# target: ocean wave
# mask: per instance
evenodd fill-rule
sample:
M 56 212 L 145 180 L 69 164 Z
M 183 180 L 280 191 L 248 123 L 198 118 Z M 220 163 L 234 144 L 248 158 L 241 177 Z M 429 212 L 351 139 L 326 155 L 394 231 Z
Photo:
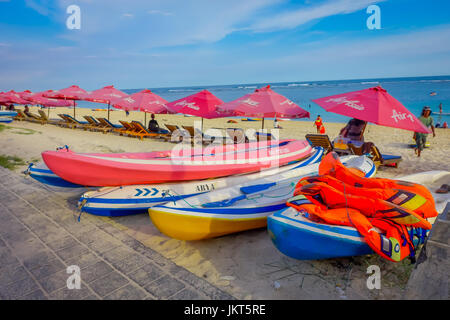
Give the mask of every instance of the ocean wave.
M 310 84 L 306 83 L 293 83 L 286 85 L 289 87 L 304 86 L 310 86 Z
M 361 84 L 378 84 L 381 82 L 375 81 L 369 81 L 365 82 L 361 82 Z

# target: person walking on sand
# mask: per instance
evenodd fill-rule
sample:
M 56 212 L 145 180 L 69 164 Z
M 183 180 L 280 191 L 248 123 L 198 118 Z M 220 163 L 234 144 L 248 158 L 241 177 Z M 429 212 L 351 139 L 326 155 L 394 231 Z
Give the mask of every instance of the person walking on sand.
M 315 124 L 317 132 L 317 133 L 321 133 L 321 127 L 323 127 L 323 123 L 322 119 L 320 115 L 318 115 L 313 125 L 314 126 Z
M 422 111 L 421 115 L 418 119 L 423 123 L 425 127 L 430 128 L 431 128 L 433 136 L 434 138 L 435 136 L 435 132 L 434 128 L 433 119 L 431 116 L 431 108 L 427 106 L 425 106 Z M 415 152 L 419 158 L 421 154 L 421 152 L 425 146 L 428 134 L 424 133 L 415 132 L 414 134 L 414 138 L 416 142 L 416 145 Z

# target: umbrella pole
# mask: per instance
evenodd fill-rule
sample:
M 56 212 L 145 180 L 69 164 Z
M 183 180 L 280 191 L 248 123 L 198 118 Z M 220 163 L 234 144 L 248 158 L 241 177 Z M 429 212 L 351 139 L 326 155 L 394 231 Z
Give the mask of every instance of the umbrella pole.
M 108 115 L 108 122 L 110 118 L 110 102 L 108 102 L 108 112 L 107 117 Z
M 76 118 L 75 111 L 75 100 L 73 100 L 73 106 L 74 110 L 73 108 L 74 115 L 74 118 Z
M 48 105 L 47 109 L 48 107 L 48 118 L 50 118 L 49 113 L 50 115 L 50 107 Z
M 144 125 L 147 126 L 146 115 L 148 113 L 144 112 L 145 117 L 144 118 Z
M 264 129 L 264 116 L 262 119 L 262 129 Z

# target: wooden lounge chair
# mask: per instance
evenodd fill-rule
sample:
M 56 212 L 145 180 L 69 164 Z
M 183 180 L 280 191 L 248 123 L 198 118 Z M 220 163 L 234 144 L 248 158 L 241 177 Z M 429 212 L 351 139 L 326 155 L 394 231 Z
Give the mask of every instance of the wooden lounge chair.
M 113 129 L 114 132 L 118 132 L 121 135 L 126 134 L 130 135 L 129 134 L 136 131 L 136 129 L 133 125 L 126 121 L 120 120 L 119 121 L 122 126 L 121 128 L 117 128 Z
M 100 124 L 99 126 L 95 127 L 93 127 L 93 130 L 100 131 L 105 134 L 105 133 L 114 131 L 114 129 L 117 129 L 122 127 L 119 125 L 115 125 L 105 118 L 97 118 L 97 120 Z
M 324 148 L 325 152 L 326 153 L 330 152 L 334 150 L 333 146 L 328 136 L 329 135 L 317 134 L 307 134 L 305 137 L 308 142 L 314 147 L 319 146 Z
M 211 129 L 213 130 L 217 130 L 214 135 L 206 134 L 201 131 L 193 126 L 182 126 L 188 133 L 190 135 L 186 136 L 191 139 L 191 143 L 193 144 L 198 143 L 206 144 L 210 144 L 214 142 L 220 142 L 222 143 L 231 142 L 230 138 L 226 135 L 225 136 L 218 130 L 220 129 Z
M 135 129 L 136 130 L 132 132 L 128 132 L 129 135 L 139 137 L 142 141 L 144 137 L 156 137 L 160 134 L 148 131 L 142 123 L 138 121 L 132 121 L 131 124 Z
M 72 129 L 76 127 L 76 123 L 74 122 L 64 114 L 58 114 L 58 115 L 63 121 L 62 120 L 59 124 L 59 126 L 63 127 L 67 127 Z
M 30 117 L 23 112 L 23 111 L 19 109 L 14 111 L 18 112 L 17 113 L 17 116 L 13 117 L 14 120 L 23 121 L 30 121 Z
M 244 130 L 240 128 L 228 128 L 227 127 L 226 132 L 235 145 L 236 144 L 243 143 L 248 143 L 249 141 L 249 139 L 245 134 Z
M 63 120 L 53 119 L 49 119 L 46 113 L 42 110 L 38 110 L 38 114 L 39 113 L 42 120 L 45 124 L 58 124 Z
M 374 162 L 377 167 L 381 165 L 382 166 L 388 166 L 397 168 L 399 164 L 402 160 L 402 156 L 391 155 L 381 154 L 378 148 L 374 145 L 373 145 L 371 149 L 371 153 L 373 162 Z
M 84 130 L 85 130 L 89 129 L 91 125 L 90 126 L 89 122 L 84 121 L 80 121 L 75 118 L 72 116 L 67 114 L 63 114 L 63 117 L 67 120 L 70 125 L 72 129 L 75 128 L 81 128 Z
M 188 137 L 188 133 L 186 133 L 186 131 L 182 129 L 178 126 L 177 125 L 173 125 L 165 124 L 165 126 L 169 131 L 170 133 L 164 137 L 169 141 L 172 142 L 180 142 L 186 137 Z
M 276 138 L 275 136 L 270 133 L 261 132 L 257 132 L 255 134 L 258 142 L 259 141 L 266 141 L 275 140 Z
M 401 156 L 400 156 L 381 154 L 379 150 L 375 145 L 371 143 L 369 156 L 375 164 L 377 167 L 381 165 L 383 166 L 398 167 L 399 162 L 403 161 Z M 365 154 L 363 150 L 364 146 L 358 147 L 354 146 L 351 142 L 347 145 L 352 152 L 352 154 L 358 155 L 362 155 Z

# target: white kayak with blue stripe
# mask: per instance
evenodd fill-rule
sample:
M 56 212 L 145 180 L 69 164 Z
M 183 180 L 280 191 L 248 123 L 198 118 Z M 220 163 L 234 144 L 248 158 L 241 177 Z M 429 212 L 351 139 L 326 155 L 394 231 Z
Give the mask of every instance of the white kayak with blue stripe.
M 96 215 L 107 216 L 121 216 L 142 213 L 147 213 L 148 208 L 171 201 L 175 201 L 203 193 L 228 187 L 263 178 L 263 177 L 276 175 L 288 171 L 307 166 L 320 161 L 324 152 L 323 148 L 319 147 L 313 149 L 311 155 L 307 158 L 301 161 L 277 168 L 269 169 L 247 174 L 237 175 L 221 178 L 195 181 L 180 183 L 155 184 L 151 185 L 138 185 L 115 187 L 104 187 L 97 190 L 84 193 L 79 200 L 79 207 L 81 211 Z
M 303 260 L 312 260 L 363 255 L 374 253 L 372 249 L 368 246 L 362 235 L 354 227 L 334 225 L 313 221 L 303 214 L 291 207 L 286 207 L 276 212 L 268 217 L 267 225 L 268 231 L 272 241 L 277 249 L 284 254 L 292 258 Z M 450 172 L 446 171 L 430 171 L 397 178 L 404 181 L 422 184 L 430 188 L 434 184 L 450 183 Z M 450 199 L 450 193 L 442 194 L 432 193 L 435 202 L 437 211 L 442 212 Z M 426 234 L 419 234 L 421 242 Z M 310 202 L 306 199 L 301 201 Z M 433 188 L 437 188 L 436 184 Z
M 38 164 L 31 163 L 25 172 L 27 174 L 31 177 L 42 183 L 53 186 L 69 188 L 79 188 L 83 186 L 69 182 L 61 178 L 54 173 L 42 162 Z
M 13 121 L 13 117 L 17 116 L 17 112 L 13 111 L 9 111 L 5 110 L 7 111 L 0 111 L 0 123 L 9 123 Z
M 153 207 L 149 209 L 150 218 L 160 231 L 170 237 L 182 240 L 198 240 L 215 237 L 235 232 L 262 227 L 266 225 L 267 216 L 281 209 L 286 207 L 286 202 L 292 195 L 296 185 L 300 178 L 317 174 L 320 162 L 306 166 L 231 187 L 171 202 Z M 364 172 L 366 177 L 372 177 L 376 171 L 376 167 L 370 159 L 364 156 L 345 156 L 340 159 L 346 166 L 359 169 Z

